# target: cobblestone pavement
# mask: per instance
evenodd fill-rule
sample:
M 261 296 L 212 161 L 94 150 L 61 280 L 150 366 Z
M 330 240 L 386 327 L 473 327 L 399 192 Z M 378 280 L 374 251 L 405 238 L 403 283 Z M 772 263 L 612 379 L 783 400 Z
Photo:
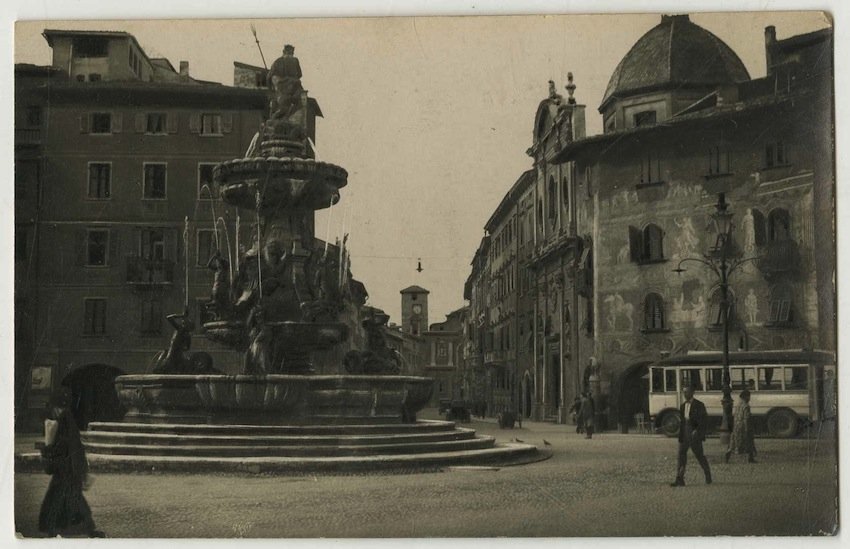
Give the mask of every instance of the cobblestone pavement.
M 567 426 L 525 422 L 522 429 L 499 430 L 492 421 L 474 421 L 470 426 L 505 442 L 515 438 L 544 447 L 544 439 L 551 444 L 552 458 L 539 463 L 496 470 L 458 468 L 436 473 L 330 476 L 158 475 L 99 474 L 87 494 L 97 525 L 111 537 L 361 537 L 570 536 L 803 535 L 830 532 L 836 528 L 837 475 L 834 445 L 826 437 L 786 440 L 758 439 L 759 464 L 747 464 L 741 455 L 724 465 L 719 440 L 710 438 L 705 445 L 716 481 L 708 487 L 691 455 L 685 488 L 670 488 L 676 465 L 676 440 L 654 435 L 600 434 L 587 441 Z M 44 474 L 18 474 L 15 479 L 15 526 L 23 536 L 35 536 L 39 505 L 50 479 Z

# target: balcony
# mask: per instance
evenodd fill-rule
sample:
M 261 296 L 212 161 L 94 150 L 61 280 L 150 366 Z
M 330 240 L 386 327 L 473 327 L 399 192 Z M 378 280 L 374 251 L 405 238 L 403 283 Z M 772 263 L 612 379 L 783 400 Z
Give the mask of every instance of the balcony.
M 172 284 L 174 281 L 174 262 L 170 260 L 153 259 L 138 257 L 127 257 L 127 277 L 126 282 L 132 286 L 141 287 L 153 287 Z
M 15 146 L 37 146 L 41 144 L 40 129 L 38 128 L 15 128 Z
M 799 246 L 795 241 L 787 239 L 769 242 L 761 248 L 758 262 L 758 266 L 766 281 L 770 282 L 793 279 L 799 274 L 801 265 Z

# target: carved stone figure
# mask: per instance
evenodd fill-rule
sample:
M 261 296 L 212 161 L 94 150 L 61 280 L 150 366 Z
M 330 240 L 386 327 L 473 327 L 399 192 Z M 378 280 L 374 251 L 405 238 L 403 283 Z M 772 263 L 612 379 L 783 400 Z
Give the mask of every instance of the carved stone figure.
M 190 318 L 188 308 L 181 314 L 171 314 L 166 317 L 167 321 L 171 324 L 174 329 L 168 348 L 164 353 L 161 352 L 157 359 L 157 364 L 152 371 L 158 374 L 172 374 L 187 373 L 191 370 L 187 354 L 191 345 L 191 334 L 194 329 L 194 324 Z
M 244 374 L 251 375 L 262 375 L 273 373 L 273 345 L 271 327 L 265 322 L 265 312 L 260 304 L 251 309 L 246 325 L 248 331 L 250 344 L 245 359 Z
M 273 96 L 270 109 L 272 118 L 287 118 L 300 108 L 300 99 L 303 88 L 300 81 L 302 74 L 299 61 L 294 55 L 294 46 L 286 45 L 283 50 L 283 55 L 274 61 L 268 73 L 268 82 L 273 91 Z
M 223 257 L 218 249 L 209 260 L 207 267 L 215 272 L 210 300 L 207 304 L 207 308 L 212 312 L 216 319 L 221 319 L 227 316 L 229 312 L 231 304 L 230 294 L 231 288 L 230 269 L 230 263 Z
M 395 375 L 401 373 L 401 358 L 398 352 L 388 346 L 383 330 L 389 319 L 389 315 L 371 310 L 362 322 L 367 338 L 367 351 L 349 351 L 344 358 L 344 365 L 347 372 L 351 374 L 386 374 Z

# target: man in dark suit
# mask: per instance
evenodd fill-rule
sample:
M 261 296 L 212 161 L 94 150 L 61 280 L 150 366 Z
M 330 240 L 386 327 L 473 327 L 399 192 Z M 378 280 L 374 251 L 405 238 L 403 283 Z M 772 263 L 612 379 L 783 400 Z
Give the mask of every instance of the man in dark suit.
M 683 392 L 686 401 L 680 407 L 681 418 L 679 436 L 677 473 L 676 480 L 670 485 L 674 487 L 685 486 L 684 479 L 688 450 L 691 450 L 704 471 L 706 484 L 711 484 L 712 480 L 710 468 L 703 450 L 703 442 L 706 438 L 707 414 L 704 404 L 693 397 L 694 391 L 693 387 L 686 387 Z

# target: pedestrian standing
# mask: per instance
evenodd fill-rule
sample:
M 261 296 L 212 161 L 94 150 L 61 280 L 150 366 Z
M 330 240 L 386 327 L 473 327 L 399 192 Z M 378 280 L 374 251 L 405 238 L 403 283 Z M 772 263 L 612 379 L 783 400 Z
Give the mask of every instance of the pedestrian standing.
M 693 397 L 694 387 L 686 387 L 683 392 L 686 401 L 680 407 L 681 418 L 678 439 L 677 477 L 671 486 L 676 487 L 685 485 L 684 478 L 687 460 L 687 453 L 690 448 L 704 472 L 706 485 L 712 483 L 711 471 L 703 450 L 703 442 L 706 438 L 707 414 L 704 404 Z
M 747 454 L 749 463 L 755 463 L 755 452 L 754 433 L 749 402 L 750 402 L 751 394 L 749 390 L 745 389 L 740 393 L 740 400 L 735 412 L 732 432 L 728 449 L 724 456 L 724 460 L 727 464 L 732 454 Z
M 594 431 L 595 409 L 595 404 L 589 392 L 587 392 L 582 395 L 579 414 L 581 423 L 584 430 L 586 439 L 591 439 Z
M 59 535 L 85 535 L 89 537 L 105 537 L 103 533 L 96 530 L 89 505 L 82 494 L 88 482 L 88 468 L 85 453 L 78 428 L 68 408 L 68 394 L 62 391 L 54 400 L 45 423 L 45 445 L 41 452 L 45 471 L 52 476 L 39 513 L 39 530 L 51 537 Z
M 584 431 L 583 423 L 580 417 L 580 412 L 582 400 L 580 396 L 576 396 L 573 403 L 567 412 L 572 416 L 573 421 L 576 426 L 576 433 L 579 434 L 583 433 Z

